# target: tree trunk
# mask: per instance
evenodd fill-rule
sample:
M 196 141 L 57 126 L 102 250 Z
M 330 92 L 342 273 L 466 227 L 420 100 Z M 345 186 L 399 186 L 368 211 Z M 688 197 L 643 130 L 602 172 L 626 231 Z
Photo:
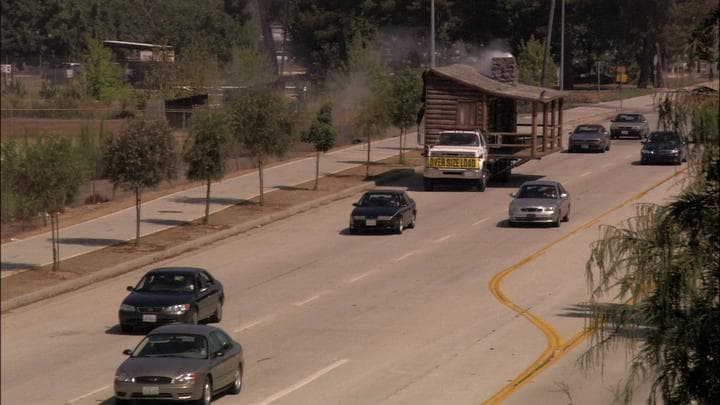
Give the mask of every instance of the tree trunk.
M 140 187 L 136 187 L 136 234 L 135 247 L 139 246 L 140 236 L 140 229 L 141 207 L 141 191 Z
M 205 214 L 204 218 L 203 223 L 207 225 L 209 221 L 209 205 L 211 189 L 211 181 L 209 178 L 207 181 L 206 197 L 205 206 Z
M 652 67 L 652 45 L 649 40 L 650 39 L 645 38 L 643 42 L 643 50 L 638 58 L 638 62 L 640 69 L 638 82 L 637 87 L 640 88 L 647 88 L 650 78 L 650 74 Z
M 368 132 L 367 139 L 367 152 L 366 173 L 366 179 L 370 179 L 370 166 L 371 160 L 370 162 L 371 156 L 371 136 Z
M 259 184 L 259 192 L 260 190 L 259 199 L 259 203 L 261 206 L 264 205 L 264 194 L 263 167 L 263 160 L 259 158 L 258 162 Z
M 400 127 L 399 147 L 399 163 L 402 164 L 404 163 L 404 131 L 405 133 L 404 127 Z
M 320 155 L 320 151 L 316 151 L 316 164 L 315 177 L 315 181 L 313 190 L 317 190 L 318 189 L 319 169 Z
M 50 214 L 51 234 L 51 241 L 53 257 L 53 271 L 57 271 L 59 266 L 59 255 L 58 242 L 56 236 L 56 215 L 54 214 Z

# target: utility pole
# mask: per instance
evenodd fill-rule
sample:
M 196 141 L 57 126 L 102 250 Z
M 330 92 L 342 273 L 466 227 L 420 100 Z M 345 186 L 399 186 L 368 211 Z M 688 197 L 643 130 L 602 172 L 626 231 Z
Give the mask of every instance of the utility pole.
M 561 91 L 564 90 L 564 41 L 565 19 L 565 0 L 562 0 L 561 5 L 561 40 L 560 63 L 560 68 L 559 87 Z
M 546 73 L 548 69 L 548 65 L 550 57 L 550 45 L 552 37 L 553 21 L 555 5 L 555 0 L 552 0 L 550 8 L 548 28 L 545 41 L 545 49 L 544 53 L 542 73 L 541 80 L 541 87 L 545 87 L 546 83 Z
M 434 0 L 431 0 L 431 30 L 430 34 L 431 50 L 431 54 L 430 67 L 433 68 L 435 67 L 435 11 Z

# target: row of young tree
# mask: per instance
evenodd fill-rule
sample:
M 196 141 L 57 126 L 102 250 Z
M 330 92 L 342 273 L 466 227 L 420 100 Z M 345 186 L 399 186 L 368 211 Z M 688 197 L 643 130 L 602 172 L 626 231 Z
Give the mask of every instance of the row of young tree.
M 45 136 L 31 142 L 18 143 L 11 141 L 2 143 L 3 202 L 16 218 L 25 219 L 44 211 L 51 219 L 54 267 L 59 266 L 59 215 L 75 198 L 81 185 L 89 180 L 106 179 L 115 186 L 134 192 L 136 205 L 136 246 L 140 240 L 140 221 L 143 190 L 157 187 L 163 180 L 172 180 L 177 175 L 180 157 L 185 165 L 185 176 L 192 181 L 203 181 L 206 185 L 204 224 L 208 222 L 212 182 L 223 179 L 231 150 L 236 143 L 253 159 L 258 168 L 259 182 L 259 205 L 264 203 L 264 168 L 269 158 L 284 156 L 298 140 L 313 145 L 316 152 L 315 181 L 313 189 L 317 190 L 320 173 L 320 155 L 334 147 L 339 130 L 333 123 L 333 107 L 330 101 L 323 102 L 306 129 L 302 129 L 302 115 L 298 103 L 276 92 L 256 90 L 239 92 L 225 109 L 199 109 L 193 115 L 187 135 L 180 151 L 176 143 L 176 136 L 166 122 L 135 119 L 128 120 L 119 133 L 102 135 L 98 141 L 85 132 L 76 140 L 60 136 Z M 407 69 L 394 76 L 378 75 L 373 82 L 375 90 L 363 99 L 352 120 L 357 131 L 354 135 L 363 137 L 368 141 L 367 176 L 370 178 L 371 140 L 385 131 L 391 124 L 400 128 L 401 162 L 405 146 L 404 134 L 415 121 L 419 107 L 422 86 L 419 72 Z
M 642 204 L 637 207 L 635 216 L 616 226 L 601 227 L 602 238 L 593 244 L 591 256 L 587 264 L 587 276 L 591 291 L 591 327 L 593 331 L 592 347 L 584 357 L 585 366 L 593 366 L 618 344 L 626 344 L 631 354 L 630 374 L 620 399 L 629 404 L 636 384 L 648 377 L 652 380 L 648 403 L 685 404 L 720 404 L 720 122 L 718 98 L 716 93 L 710 97 L 684 94 L 666 98 L 659 108 L 660 129 L 678 131 L 693 141 L 687 178 L 679 195 L 667 205 Z M 609 304 L 606 300 L 614 298 L 621 304 Z

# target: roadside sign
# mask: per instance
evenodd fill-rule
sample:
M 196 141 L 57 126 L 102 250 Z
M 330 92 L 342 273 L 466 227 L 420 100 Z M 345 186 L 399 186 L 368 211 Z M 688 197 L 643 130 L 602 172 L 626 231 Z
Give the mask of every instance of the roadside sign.
M 12 65 L 8 64 L 1 64 L 0 66 L 0 70 L 2 74 L 11 74 L 12 72 Z
M 626 73 L 626 67 L 623 65 L 621 65 L 616 67 L 616 73 Z
M 628 75 L 625 73 L 617 73 L 616 76 L 616 82 L 619 83 L 627 83 L 628 79 Z

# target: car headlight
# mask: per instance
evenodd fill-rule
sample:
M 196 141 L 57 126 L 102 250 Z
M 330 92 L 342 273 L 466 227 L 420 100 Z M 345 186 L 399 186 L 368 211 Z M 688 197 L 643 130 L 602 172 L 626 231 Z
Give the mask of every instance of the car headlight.
M 392 219 L 394 217 L 392 216 L 378 216 L 377 219 L 383 221 L 388 221 Z
M 134 380 L 129 374 L 124 371 L 117 371 L 115 377 L 115 381 L 120 382 L 134 382 Z
M 555 207 L 545 207 L 544 206 L 543 211 L 549 212 L 553 212 L 555 211 Z
M 361 216 L 355 215 L 357 216 L 353 216 L 351 217 L 355 220 L 364 220 L 365 218 L 365 216 Z
M 178 376 L 173 379 L 173 383 L 178 384 L 184 384 L 182 385 L 192 384 L 201 377 L 201 374 L 196 372 L 188 372 L 190 373 L 185 373 Z
M 673 154 L 677 154 L 679 153 L 679 149 L 675 148 L 670 151 Z
M 190 304 L 180 304 L 178 305 L 174 305 L 166 307 L 163 307 L 162 311 L 165 313 L 176 314 L 182 314 L 186 312 L 191 308 Z
M 126 304 L 121 304 L 120 306 L 120 310 L 122 311 L 131 312 L 135 312 L 136 310 L 136 308 L 134 306 Z
M 643 154 L 653 154 L 653 151 L 652 150 L 642 149 L 641 152 Z

